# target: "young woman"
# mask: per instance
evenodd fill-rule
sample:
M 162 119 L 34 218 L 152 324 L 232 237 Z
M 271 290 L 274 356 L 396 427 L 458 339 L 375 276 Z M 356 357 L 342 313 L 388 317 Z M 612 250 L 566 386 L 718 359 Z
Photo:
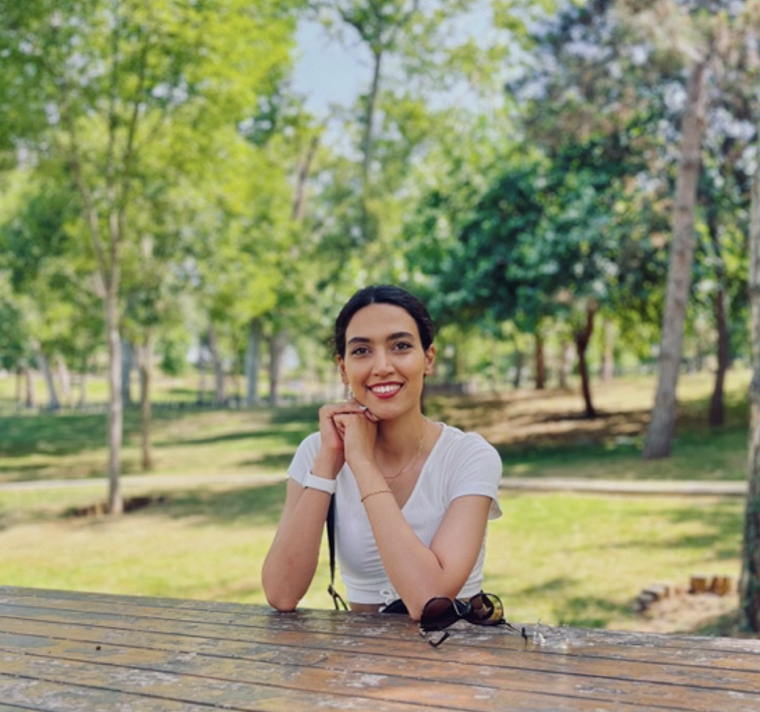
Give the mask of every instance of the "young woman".
M 432 372 L 435 359 L 434 328 L 426 308 L 417 298 L 396 286 L 370 286 L 356 293 L 340 312 L 335 324 L 335 352 L 342 379 L 353 395 L 348 402 L 321 407 L 318 431 L 301 442 L 289 469 L 286 499 L 278 530 L 263 566 L 262 583 L 269 603 L 280 611 L 293 611 L 310 586 L 318 563 L 321 537 L 332 493 L 335 497 L 336 551 L 351 610 L 376 611 L 400 597 L 413 620 L 418 620 L 427 601 L 436 596 L 468 598 L 481 590 L 487 520 L 501 515 L 497 499 L 502 466 L 498 453 L 481 436 L 428 420 L 422 413 L 421 399 L 425 377 Z

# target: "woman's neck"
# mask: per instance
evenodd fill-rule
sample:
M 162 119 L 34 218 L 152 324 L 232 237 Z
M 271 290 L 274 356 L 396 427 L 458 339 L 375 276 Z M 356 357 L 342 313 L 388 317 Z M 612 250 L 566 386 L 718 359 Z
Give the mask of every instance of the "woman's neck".
M 389 421 L 381 421 L 378 425 L 378 433 L 376 443 L 376 447 L 385 459 L 390 460 L 402 459 L 409 456 L 420 447 L 420 442 L 425 440 L 428 421 L 419 409 L 400 418 Z

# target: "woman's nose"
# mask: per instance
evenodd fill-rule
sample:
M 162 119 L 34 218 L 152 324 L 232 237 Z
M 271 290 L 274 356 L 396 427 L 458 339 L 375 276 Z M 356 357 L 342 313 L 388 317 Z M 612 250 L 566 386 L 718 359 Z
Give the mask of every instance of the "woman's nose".
M 383 350 L 377 351 L 377 354 L 373 366 L 373 371 L 376 373 L 386 373 L 393 370 L 392 363 L 389 354 Z

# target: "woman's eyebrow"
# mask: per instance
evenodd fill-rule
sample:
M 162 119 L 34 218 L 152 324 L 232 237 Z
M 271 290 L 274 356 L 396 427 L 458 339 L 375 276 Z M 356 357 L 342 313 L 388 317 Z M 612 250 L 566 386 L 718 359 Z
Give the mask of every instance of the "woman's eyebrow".
M 386 341 L 392 341 L 403 338 L 408 339 L 414 339 L 414 335 L 410 332 L 403 331 L 399 332 L 394 332 L 386 337 Z M 360 336 L 354 336 L 348 340 L 348 344 L 365 343 L 371 343 L 371 338 Z

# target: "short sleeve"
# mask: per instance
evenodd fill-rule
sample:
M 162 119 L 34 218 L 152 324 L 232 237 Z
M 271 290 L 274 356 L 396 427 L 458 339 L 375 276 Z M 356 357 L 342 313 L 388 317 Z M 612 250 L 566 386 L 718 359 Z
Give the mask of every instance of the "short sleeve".
M 318 432 L 306 437 L 299 445 L 287 470 L 288 476 L 302 485 L 306 477 L 311 470 L 320 446 L 320 436 Z
M 498 500 L 499 486 L 502 476 L 502 462 L 498 451 L 480 435 L 476 433 L 468 433 L 462 435 L 455 453 L 456 464 L 452 471 L 455 475 L 451 485 L 450 495 L 451 499 L 462 496 L 471 495 L 483 495 L 491 498 L 491 506 L 489 512 L 489 519 L 494 519 L 500 517 L 502 513 Z

